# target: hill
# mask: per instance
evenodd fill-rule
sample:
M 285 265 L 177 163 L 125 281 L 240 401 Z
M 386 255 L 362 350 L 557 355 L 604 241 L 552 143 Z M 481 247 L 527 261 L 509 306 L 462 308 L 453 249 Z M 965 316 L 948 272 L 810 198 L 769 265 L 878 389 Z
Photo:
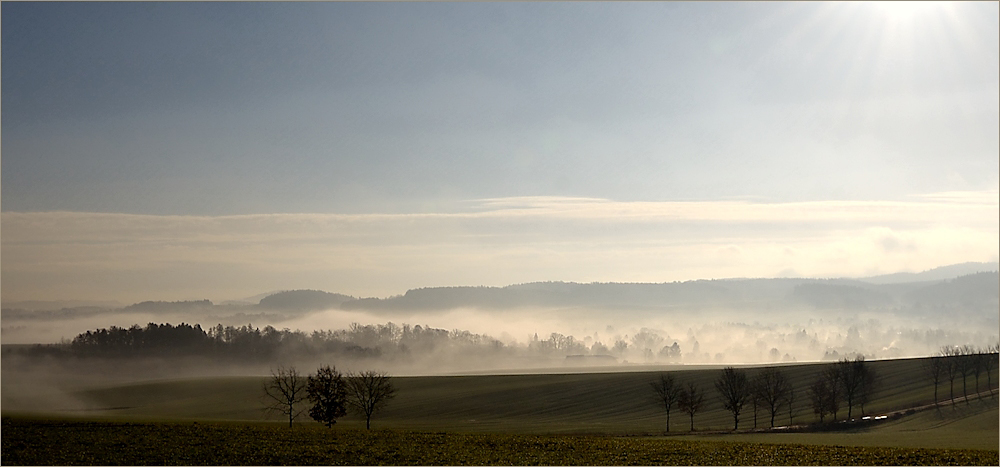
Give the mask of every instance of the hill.
M 315 290 L 293 290 L 289 291 L 284 291 L 269 295 L 259 301 L 259 307 L 275 310 L 285 310 L 308 311 L 337 308 L 344 302 L 356 300 L 355 298 L 346 295 Z
M 383 299 L 372 298 L 341 302 L 341 308 L 351 310 L 391 311 L 412 310 L 440 310 L 471 307 L 489 310 L 499 310 L 532 307 L 585 309 L 648 310 L 727 310 L 757 312 L 763 309 L 778 310 L 799 310 L 803 304 L 814 310 L 880 311 L 889 310 L 903 314 L 945 309 L 963 315 L 977 316 L 986 313 L 992 316 L 1000 300 L 1000 275 L 993 270 L 941 281 L 879 284 L 847 279 L 752 279 L 706 280 L 655 284 L 645 283 L 590 283 L 542 282 L 496 287 L 441 287 L 413 289 L 402 295 Z
M 656 367 L 647 371 L 627 371 L 595 373 L 440 376 L 428 377 L 399 377 L 392 379 L 399 389 L 397 398 L 375 419 L 375 426 L 422 430 L 528 433 L 576 433 L 655 434 L 663 431 L 664 413 L 653 398 L 649 383 L 666 369 L 682 384 L 694 383 L 706 392 L 706 407 L 694 417 L 697 430 L 730 430 L 733 419 L 716 398 L 713 383 L 719 372 L 719 367 Z M 154 419 L 258 421 L 273 419 L 262 413 L 260 398 L 262 377 L 232 377 L 228 378 L 205 378 L 118 384 L 79 390 L 72 393 L 87 410 L 74 413 L 123 419 Z M 887 413 L 933 403 L 933 384 L 924 377 L 924 358 L 868 362 L 882 379 L 882 389 L 866 409 L 869 414 Z M 795 389 L 792 413 L 782 410 L 777 421 L 779 425 L 804 424 L 815 421 L 806 388 L 825 366 L 821 364 L 781 365 Z M 988 397 L 958 408 L 973 416 L 981 408 L 996 414 L 996 401 Z M 689 419 L 674 411 L 671 430 L 681 433 L 688 431 Z M 896 431 L 936 428 L 916 416 L 910 425 L 897 425 Z M 754 426 L 752 410 L 748 407 L 741 417 L 741 428 Z M 364 422 L 352 414 L 340 422 L 352 427 Z M 761 413 L 757 425 L 763 428 L 769 423 Z M 996 427 L 994 423 L 991 440 L 996 441 Z M 985 428 L 975 421 L 976 431 Z M 840 419 L 846 415 L 846 408 L 841 410 Z M 973 380 L 967 381 L 971 392 Z M 985 390 L 985 377 L 980 387 Z
M 904 272 L 861 278 L 859 280 L 865 282 L 876 284 L 893 284 L 913 282 L 942 281 L 981 272 L 990 272 L 1000 270 L 1000 263 L 994 262 L 988 262 L 984 263 L 976 262 L 963 263 L 939 267 L 917 273 Z

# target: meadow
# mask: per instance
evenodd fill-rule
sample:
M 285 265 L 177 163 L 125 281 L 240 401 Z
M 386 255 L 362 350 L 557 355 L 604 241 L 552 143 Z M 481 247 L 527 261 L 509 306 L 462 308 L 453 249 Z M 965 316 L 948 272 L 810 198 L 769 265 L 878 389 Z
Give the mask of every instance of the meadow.
M 832 430 L 816 431 L 805 387 L 822 370 L 823 364 L 782 365 L 796 391 L 791 413 L 782 408 L 775 423 L 787 428 L 770 431 L 768 417 L 761 409 L 755 431 L 751 406 L 741 415 L 740 432 L 732 433 L 732 415 L 721 407 L 712 384 L 719 368 L 675 369 L 669 372 L 681 383 L 694 382 L 706 392 L 706 407 L 695 416 L 695 431 L 691 432 L 689 417 L 673 410 L 670 433 L 664 433 L 665 412 L 654 402 L 650 385 L 661 369 L 568 373 L 399 377 L 393 379 L 399 395 L 373 419 L 373 431 L 365 432 L 363 419 L 353 414 L 339 420 L 332 430 L 302 416 L 291 429 L 276 415 L 263 412 L 262 387 L 266 377 L 219 377 L 118 383 L 73 390 L 78 408 L 56 412 L 4 412 L 3 464 L 403 464 L 580 464 L 603 465 L 650 464 L 858 464 L 865 465 L 888 464 L 998 464 L 998 396 L 986 392 L 985 377 L 980 380 L 981 397 L 973 396 L 969 402 L 912 410 L 933 403 L 933 386 L 923 374 L 923 358 L 868 362 L 881 376 L 882 385 L 876 400 L 865 407 L 868 414 L 893 414 L 888 420 L 873 424 L 840 423 Z M 939 399 L 949 397 L 947 381 L 939 387 Z M 956 396 L 961 396 L 961 381 L 956 381 Z M 974 382 L 970 376 L 967 388 L 973 393 Z M 53 445 L 64 446 L 59 450 L 44 448 Z
M 398 377 L 393 379 L 399 394 L 374 420 L 377 427 L 435 431 L 642 435 L 663 433 L 665 426 L 665 412 L 655 401 L 649 384 L 660 375 L 661 371 L 636 371 L 635 367 L 623 367 L 632 371 L 487 375 Z M 160 420 L 201 420 L 260 421 L 281 419 L 262 412 L 261 389 L 265 377 L 219 377 L 138 382 L 85 389 L 74 393 L 84 409 L 76 413 L 135 419 Z M 868 362 L 881 377 L 881 386 L 876 399 L 864 408 L 868 414 L 887 413 L 933 403 L 933 386 L 923 374 L 923 359 L 900 359 Z M 706 394 L 706 405 L 695 417 L 695 429 L 701 431 L 732 430 L 732 416 L 718 401 L 713 383 L 721 370 L 714 368 L 673 367 L 669 372 L 680 383 L 695 382 Z M 795 364 L 780 367 L 796 389 L 790 418 L 787 408 L 779 412 L 775 425 L 806 424 L 816 421 L 805 389 L 823 368 L 824 364 Z M 671 432 L 687 432 L 690 420 L 675 409 L 671 414 Z M 754 428 L 752 408 L 748 407 L 741 416 L 740 429 Z M 760 429 L 770 425 L 765 413 L 761 409 L 756 425 Z M 348 425 L 359 424 L 360 418 L 350 415 L 339 422 Z M 939 387 L 939 399 L 948 398 L 948 386 L 947 381 Z M 956 395 L 961 397 L 961 383 L 956 380 Z M 841 420 L 848 414 L 845 406 L 838 415 Z M 986 390 L 986 380 L 983 375 L 979 390 Z M 973 392 L 973 380 L 969 377 L 969 392 Z M 305 417 L 303 423 L 313 423 Z

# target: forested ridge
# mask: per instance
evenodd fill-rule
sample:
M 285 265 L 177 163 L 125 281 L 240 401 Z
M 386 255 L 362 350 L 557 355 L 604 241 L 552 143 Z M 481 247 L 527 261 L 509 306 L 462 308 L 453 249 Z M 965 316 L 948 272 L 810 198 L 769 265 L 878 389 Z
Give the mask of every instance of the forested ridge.
M 366 325 L 353 324 L 346 330 L 319 330 L 308 333 L 299 330 L 277 329 L 272 326 L 255 327 L 251 324 L 240 326 L 224 326 L 220 324 L 206 329 L 197 324 L 182 323 L 177 325 L 150 323 L 145 326 L 134 325 L 130 327 L 113 326 L 81 333 L 67 343 L 35 346 L 20 350 L 21 352 L 103 357 L 175 356 L 192 355 L 229 357 L 244 360 L 266 360 L 278 355 L 296 355 L 301 356 L 335 354 L 356 357 L 373 357 L 424 352 L 457 347 L 469 350 L 477 348 L 494 352 L 502 352 L 507 346 L 492 337 L 456 330 L 450 331 L 422 326 L 397 325 L 391 322 L 386 324 Z

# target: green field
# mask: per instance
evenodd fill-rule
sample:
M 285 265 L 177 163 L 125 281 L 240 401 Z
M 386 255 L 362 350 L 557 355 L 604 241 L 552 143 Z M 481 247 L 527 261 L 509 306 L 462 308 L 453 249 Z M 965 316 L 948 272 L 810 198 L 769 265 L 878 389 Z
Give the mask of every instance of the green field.
M 664 427 L 664 413 L 653 400 L 649 384 L 660 373 L 634 371 L 598 373 L 403 377 L 393 378 L 399 390 L 397 398 L 374 420 L 377 426 L 410 429 L 485 432 L 635 434 L 660 434 Z M 114 385 L 78 391 L 75 395 L 87 410 L 76 413 L 132 419 L 144 419 L 261 421 L 271 419 L 261 412 L 262 377 L 231 377 L 157 381 Z M 922 375 L 920 359 L 869 362 L 882 377 L 882 388 L 876 401 L 866 406 L 866 412 L 878 414 L 932 403 L 933 388 Z M 713 385 L 719 369 L 671 371 L 678 382 L 695 382 L 706 392 L 706 407 L 694 418 L 697 430 L 730 430 L 733 417 L 720 406 Z M 815 422 L 805 389 L 823 365 L 807 364 L 782 367 L 796 388 L 792 424 Z M 672 432 L 688 431 L 689 420 L 676 411 L 671 416 Z M 741 428 L 753 428 L 752 410 L 747 409 L 741 417 Z M 781 410 L 775 424 L 789 425 L 788 410 Z M 350 415 L 340 422 L 349 425 L 359 423 L 360 419 Z M 757 427 L 769 426 L 765 414 L 760 412 Z M 997 407 L 982 401 L 972 400 L 982 407 Z M 941 397 L 947 397 L 947 385 L 940 387 Z M 839 415 L 843 419 L 848 412 L 844 407 Z M 980 383 L 985 390 L 985 376 Z
M 706 392 L 707 406 L 695 416 L 695 433 L 688 432 L 689 420 L 678 411 L 672 413 L 671 434 L 664 436 L 664 413 L 653 400 L 649 384 L 660 372 L 636 371 L 593 373 L 402 377 L 394 378 L 399 394 L 372 422 L 377 434 L 364 434 L 363 420 L 354 414 L 341 419 L 331 432 L 304 416 L 291 431 L 279 416 L 262 412 L 262 377 L 228 377 L 151 381 L 72 390 L 76 409 L 47 413 L 53 422 L 36 421 L 45 408 L 19 413 L 4 410 L 4 463 L 25 464 L 7 456 L 9 452 L 20 452 L 31 443 L 31 426 L 48 427 L 62 423 L 75 428 L 54 430 L 62 436 L 99 436 L 95 423 L 106 423 L 100 432 L 176 430 L 187 433 L 183 439 L 208 449 L 222 430 L 262 430 L 256 436 L 309 438 L 301 443 L 344 443 L 335 454 L 271 454 L 243 451 L 227 453 L 240 461 L 212 461 L 212 457 L 198 457 L 198 463 L 343 463 L 448 464 L 457 463 L 714 464 L 912 464 L 980 463 L 997 464 L 1000 427 L 997 398 L 985 394 L 968 402 L 921 410 L 865 427 L 842 424 L 843 430 L 812 432 L 805 426 L 815 421 L 804 389 L 823 366 L 815 364 L 783 366 L 796 389 L 791 429 L 780 432 L 762 430 L 770 424 L 762 410 L 758 417 L 759 432 L 742 431 L 753 427 L 752 409 L 747 408 L 741 418 L 741 433 L 732 433 L 732 415 L 722 409 L 712 384 L 720 369 L 686 369 L 671 372 L 680 383 L 695 382 Z M 923 376 L 920 359 L 869 362 L 882 377 L 882 390 L 865 411 L 870 414 L 890 413 L 932 403 L 933 387 Z M 596 454 L 589 446 L 611 447 L 614 443 L 639 443 L 628 447 L 639 458 Z M 351 451 L 353 443 L 376 444 L 402 457 L 382 457 Z M 428 452 L 410 444 L 387 448 L 380 443 L 438 443 L 425 439 L 444 440 L 450 452 Z M 494 457 L 462 451 L 485 443 L 498 453 L 510 448 L 508 457 Z M 182 460 L 169 461 L 130 458 L 121 462 L 105 461 L 94 463 L 186 463 Z M 29 436 L 21 447 L 7 448 L 11 431 Z M 914 448 L 981 450 L 947 454 Z M 777 418 L 776 425 L 790 425 L 787 408 Z M 558 446 L 562 457 L 546 457 L 549 445 Z M 699 457 L 710 451 L 727 452 L 721 457 Z M 947 383 L 939 388 L 941 398 L 948 397 Z M 47 463 L 83 463 L 87 461 L 56 460 Z M 80 446 L 111 442 L 90 440 Z M 539 452 L 515 448 L 526 444 Z M 961 395 L 961 382 L 956 382 L 957 395 Z M 822 453 L 802 459 L 803 453 Z M 984 376 L 979 389 L 986 389 Z

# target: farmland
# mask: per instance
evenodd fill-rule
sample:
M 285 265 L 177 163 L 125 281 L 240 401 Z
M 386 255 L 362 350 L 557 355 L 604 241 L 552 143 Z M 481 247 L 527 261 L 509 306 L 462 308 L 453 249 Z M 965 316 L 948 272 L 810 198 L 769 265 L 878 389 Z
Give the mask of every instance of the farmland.
M 571 373 L 394 377 L 399 395 L 373 420 L 373 432 L 365 432 L 363 419 L 353 414 L 342 418 L 331 431 L 303 416 L 292 430 L 262 410 L 261 389 L 265 377 L 224 377 L 177 379 L 95 385 L 70 391 L 76 403 L 74 410 L 4 412 L 4 464 L 317 464 L 886 464 L 996 464 L 998 443 L 998 402 L 987 392 L 956 404 L 913 410 L 932 403 L 933 387 L 923 375 L 923 358 L 868 362 L 883 378 L 878 397 L 865 408 L 868 414 L 897 414 L 873 425 L 838 424 L 839 429 L 819 432 L 808 426 L 815 421 L 804 387 L 825 367 L 821 363 L 782 366 L 797 391 L 790 415 L 784 408 L 775 423 L 789 428 L 772 431 L 762 410 L 755 427 L 751 408 L 742 413 L 739 433 L 731 433 L 732 417 L 718 402 L 711 384 L 720 371 L 716 368 L 674 369 L 669 372 L 681 383 L 693 382 L 707 391 L 706 407 L 695 416 L 695 432 L 689 432 L 689 419 L 675 409 L 672 413 L 670 434 L 664 434 L 664 412 L 653 400 L 649 383 L 660 374 L 659 369 Z M 58 439 L 62 445 L 79 447 L 48 454 L 32 447 Z M 947 382 L 938 389 L 942 399 L 949 395 Z M 147 438 L 155 447 L 140 448 Z M 161 437 L 175 442 L 155 444 Z M 128 444 L 129 450 L 108 448 Z
M 8 465 L 317 465 L 653 465 L 892 465 L 915 464 L 944 465 L 979 465 L 996 464 L 996 451 L 827 446 L 819 447 L 794 444 L 688 441 L 627 437 L 409 432 L 392 430 L 330 430 L 314 425 L 290 428 L 258 424 L 139 423 L 33 420 L 3 418 L 3 464 Z

